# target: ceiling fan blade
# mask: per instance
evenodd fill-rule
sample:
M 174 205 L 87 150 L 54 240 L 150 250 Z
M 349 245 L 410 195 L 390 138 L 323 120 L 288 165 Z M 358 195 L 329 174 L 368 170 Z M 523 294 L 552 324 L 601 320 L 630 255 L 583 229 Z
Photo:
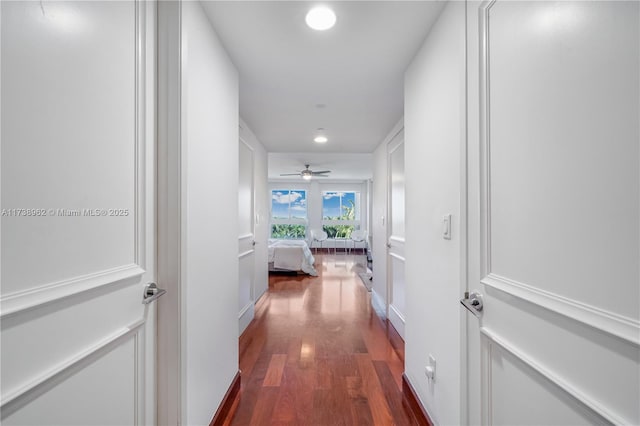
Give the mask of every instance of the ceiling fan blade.
M 312 174 L 315 175 L 319 175 L 327 173 L 331 173 L 331 171 L 330 170 L 326 170 L 324 171 L 313 171 Z
M 290 173 L 288 174 L 280 174 L 280 176 L 300 176 L 300 173 Z
M 330 177 L 324 174 L 319 174 L 319 175 L 314 173 L 313 176 L 314 177 Z

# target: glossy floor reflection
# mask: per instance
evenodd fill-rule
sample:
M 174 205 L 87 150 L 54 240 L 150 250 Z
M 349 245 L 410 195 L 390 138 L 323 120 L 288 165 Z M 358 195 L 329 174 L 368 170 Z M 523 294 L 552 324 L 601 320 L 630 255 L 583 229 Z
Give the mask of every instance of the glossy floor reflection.
M 319 277 L 276 275 L 270 275 L 269 290 L 257 304 L 255 319 L 240 338 L 240 366 L 242 374 L 241 396 L 227 424 L 236 425 L 409 425 L 417 423 L 402 402 L 401 381 L 404 353 L 403 342 L 387 322 L 381 320 L 371 306 L 369 294 L 356 273 L 364 270 L 366 259 L 361 255 L 315 255 Z

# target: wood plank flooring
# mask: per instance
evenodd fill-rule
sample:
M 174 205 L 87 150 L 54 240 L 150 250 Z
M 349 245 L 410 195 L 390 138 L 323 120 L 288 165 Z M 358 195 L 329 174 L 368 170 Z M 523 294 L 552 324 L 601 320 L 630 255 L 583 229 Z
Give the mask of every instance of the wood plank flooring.
M 404 344 L 391 325 L 381 320 L 371 306 L 369 294 L 356 273 L 364 270 L 365 256 L 317 254 L 315 259 L 319 277 L 276 275 L 270 276 L 269 290 L 257 304 L 255 318 L 240 338 L 240 366 L 242 377 L 240 397 L 233 409 L 233 416 L 224 423 L 231 425 L 310 425 L 314 426 L 353 425 L 414 425 L 418 423 L 409 409 L 403 402 L 401 390 L 404 359 Z

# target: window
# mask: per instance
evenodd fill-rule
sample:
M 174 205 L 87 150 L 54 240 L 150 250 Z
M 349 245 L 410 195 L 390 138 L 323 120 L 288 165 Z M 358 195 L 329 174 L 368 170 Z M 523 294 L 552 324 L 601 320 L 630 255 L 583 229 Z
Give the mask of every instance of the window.
M 330 238 L 349 238 L 353 229 L 359 229 L 360 225 L 360 192 L 338 191 L 327 191 L 322 193 L 323 199 L 322 213 L 323 215 L 323 228 Z
M 306 228 L 307 216 L 306 191 L 302 190 L 272 190 L 271 220 L 272 225 L 271 234 L 271 238 L 293 238 L 304 239 L 306 236 Z

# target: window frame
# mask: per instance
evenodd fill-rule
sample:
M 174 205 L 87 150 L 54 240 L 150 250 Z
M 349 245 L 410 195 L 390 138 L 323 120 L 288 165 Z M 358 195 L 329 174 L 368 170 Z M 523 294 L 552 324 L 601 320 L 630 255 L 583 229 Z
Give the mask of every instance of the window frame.
M 308 232 L 308 219 L 309 215 L 308 204 L 307 205 L 309 191 L 305 189 L 286 188 L 288 189 L 282 189 L 271 189 L 270 192 L 271 196 L 270 213 L 270 230 L 269 232 L 270 238 L 283 238 L 281 237 L 273 237 L 273 229 L 274 225 L 285 225 L 304 226 L 304 235 L 300 237 L 296 237 L 295 239 L 306 239 Z M 287 211 L 289 218 L 274 218 L 273 208 L 274 202 L 274 195 L 279 192 L 284 194 L 286 192 L 289 196 L 292 192 L 303 193 L 303 198 L 305 201 L 305 205 L 304 218 L 300 218 L 292 217 L 291 208 L 291 201 L 289 201 Z
M 321 222 L 323 230 L 328 226 L 352 226 L 351 233 L 355 230 L 360 230 L 362 222 L 361 217 L 361 209 L 362 199 L 361 192 L 356 190 L 321 190 L 322 207 L 321 205 L 322 212 L 321 215 L 322 220 Z M 350 193 L 354 194 L 355 219 L 351 220 L 345 219 L 325 219 L 324 208 L 325 198 L 327 194 L 331 194 L 333 193 L 343 194 Z M 342 208 L 342 196 L 340 196 L 340 205 Z M 330 237 L 331 239 L 335 239 L 335 237 Z M 345 239 L 349 237 L 341 237 Z

